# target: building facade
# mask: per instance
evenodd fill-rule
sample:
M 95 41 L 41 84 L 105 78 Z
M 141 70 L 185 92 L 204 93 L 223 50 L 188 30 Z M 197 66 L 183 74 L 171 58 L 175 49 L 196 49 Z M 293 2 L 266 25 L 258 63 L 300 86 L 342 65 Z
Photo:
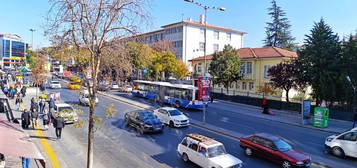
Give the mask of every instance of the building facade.
M 239 95 L 257 97 L 261 97 L 263 93 L 261 93 L 261 88 L 270 84 L 270 77 L 268 76 L 268 72 L 269 68 L 282 62 L 290 61 L 293 59 L 297 58 L 297 53 L 274 47 L 265 47 L 263 48 L 242 48 L 237 50 L 237 54 L 241 57 L 241 64 L 240 68 L 243 75 L 243 79 L 237 82 L 233 82 L 229 88 L 229 92 L 228 94 L 225 87 L 221 86 L 214 85 L 214 92 L 223 92 L 230 95 Z M 189 61 L 192 62 L 194 76 L 203 76 L 204 61 L 204 57 L 199 57 Z M 281 100 L 285 100 L 285 91 L 277 89 L 275 95 L 264 95 L 270 99 Z M 292 98 L 298 94 L 300 94 L 296 91 L 292 90 L 289 93 L 289 97 Z M 208 68 L 212 58 L 212 55 L 205 56 Z
M 29 46 L 24 42 L 23 41 L 20 36 L 13 34 L 0 34 L 0 65 L 2 69 L 7 69 L 14 68 L 20 66 L 25 59 L 26 48 Z
M 207 46 L 206 55 L 212 54 L 216 51 L 221 51 L 225 45 L 229 44 L 235 48 L 238 49 L 243 47 L 243 35 L 247 33 L 227 28 L 221 27 L 209 24 L 205 24 L 202 15 L 200 21 L 193 21 L 190 19 L 162 26 L 162 29 L 130 37 L 128 39 L 134 39 L 138 42 L 142 42 L 149 45 L 149 46 L 161 40 L 168 40 L 172 42 L 174 50 L 176 57 L 184 62 L 190 67 L 191 67 L 189 60 L 199 57 L 204 55 L 204 43 L 205 41 L 204 36 L 205 28 L 207 28 L 206 37 Z

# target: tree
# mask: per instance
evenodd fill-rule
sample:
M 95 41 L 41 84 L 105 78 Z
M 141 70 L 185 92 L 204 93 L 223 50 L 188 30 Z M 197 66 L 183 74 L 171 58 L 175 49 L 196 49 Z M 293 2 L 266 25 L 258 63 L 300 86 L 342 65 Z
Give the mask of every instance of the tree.
M 330 26 L 329 27 L 322 18 L 318 23 L 315 23 L 310 35 L 306 35 L 306 38 L 302 49 L 298 51 L 299 59 L 298 61 L 299 65 L 298 67 L 299 71 L 304 73 L 303 80 L 312 87 L 313 91 L 313 97 L 317 99 L 318 103 L 321 100 L 333 101 L 338 99 L 342 81 L 345 80 L 345 76 L 341 76 L 343 69 L 341 49 L 339 38 L 337 34 L 334 34 Z
M 274 88 L 279 88 L 285 90 L 286 96 L 286 102 L 289 102 L 289 90 L 293 88 L 297 88 L 298 87 L 298 83 L 296 81 L 296 77 L 294 71 L 295 71 L 295 67 L 293 63 L 291 62 L 282 62 L 270 68 L 268 71 L 270 78 L 271 83 Z
M 166 80 L 167 76 L 168 77 L 174 72 L 176 64 L 177 63 L 175 55 L 170 51 L 164 51 L 160 52 L 156 52 L 153 58 L 150 68 L 149 72 L 151 72 L 154 78 L 157 80 L 160 78 L 161 80 Z
M 189 75 L 189 71 L 185 63 L 181 60 L 176 59 L 178 60 L 176 60 L 176 65 L 173 71 L 174 76 L 178 79 L 181 80 L 188 76 Z
M 357 66 L 357 38 L 353 38 L 351 34 L 348 39 L 349 40 L 344 41 L 342 45 L 343 64 L 345 75 L 350 77 L 352 84 L 352 85 L 357 86 L 357 71 L 355 70 Z M 352 91 L 353 89 L 351 85 L 347 80 L 346 83 L 345 87 L 342 87 L 344 91 L 345 95 L 346 95 L 345 100 L 351 104 L 353 103 L 357 103 L 356 100 L 356 95 Z M 341 76 L 344 76 L 342 73 Z
M 87 89 L 89 90 L 90 103 L 89 104 L 88 129 L 88 140 L 87 163 L 87 168 L 93 168 L 93 144 L 94 132 L 93 127 L 95 123 L 94 116 L 95 111 L 94 104 L 95 104 L 97 80 L 101 58 L 103 55 L 104 50 L 110 46 L 111 39 L 117 39 L 126 35 L 135 33 L 138 29 L 138 25 L 142 25 L 146 19 L 146 13 L 144 7 L 146 1 L 138 0 L 105 0 L 93 0 L 89 1 L 79 0 L 52 0 L 47 20 L 49 22 L 46 33 L 54 37 L 60 37 L 67 43 L 79 49 L 82 47 L 86 49 L 90 54 L 90 60 L 89 64 L 92 72 L 91 76 L 93 80 L 93 87 L 90 87 L 89 81 L 86 82 Z
M 217 52 L 213 54 L 213 57 L 209 67 L 209 72 L 212 77 L 213 83 L 216 84 L 223 84 L 227 90 L 227 93 L 229 87 L 232 82 L 235 82 L 239 80 L 243 77 L 241 73 L 240 72 L 240 58 L 239 56 L 233 47 L 229 45 L 225 45 L 223 51 Z
M 159 40 L 152 45 L 151 48 L 156 51 L 158 52 L 167 51 L 172 51 L 170 52 L 175 53 L 175 49 L 173 44 L 171 40 L 165 39 L 163 40 Z
M 265 44 L 265 46 L 270 46 L 277 47 L 289 50 L 293 50 L 294 48 L 294 42 L 295 38 L 291 36 L 290 28 L 291 26 L 286 16 L 286 13 L 282 10 L 280 6 L 277 5 L 275 0 L 271 1 L 272 6 L 268 9 L 269 13 L 267 13 L 271 16 L 272 22 L 267 22 L 266 31 L 266 38 L 263 40 Z
M 29 64 L 29 67 L 32 68 L 35 66 L 34 57 L 36 56 L 36 52 L 32 50 L 27 49 L 26 52 L 26 63 Z

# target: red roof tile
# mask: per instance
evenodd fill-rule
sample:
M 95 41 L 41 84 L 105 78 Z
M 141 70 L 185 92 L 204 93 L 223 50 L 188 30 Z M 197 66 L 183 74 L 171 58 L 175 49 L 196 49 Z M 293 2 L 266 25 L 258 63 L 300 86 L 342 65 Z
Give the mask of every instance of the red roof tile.
M 263 58 L 281 58 L 285 57 L 290 58 L 297 58 L 297 56 L 296 52 L 294 52 L 279 48 L 275 47 L 264 47 L 262 48 L 242 48 L 237 50 L 238 55 L 239 53 L 240 58 L 245 59 L 258 58 L 256 59 Z M 191 60 L 189 61 L 197 61 L 204 60 L 205 58 L 204 56 L 200 56 L 202 57 L 198 57 Z M 213 56 L 211 55 L 207 55 L 206 57 L 206 60 L 211 60 Z

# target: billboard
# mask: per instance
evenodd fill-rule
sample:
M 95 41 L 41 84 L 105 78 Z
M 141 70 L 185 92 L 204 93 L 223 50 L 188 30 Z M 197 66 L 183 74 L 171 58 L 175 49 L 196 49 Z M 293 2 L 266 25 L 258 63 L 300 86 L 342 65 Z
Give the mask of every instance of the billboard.
M 208 101 L 210 98 L 211 82 L 210 78 L 208 77 L 199 77 L 198 80 L 198 100 Z

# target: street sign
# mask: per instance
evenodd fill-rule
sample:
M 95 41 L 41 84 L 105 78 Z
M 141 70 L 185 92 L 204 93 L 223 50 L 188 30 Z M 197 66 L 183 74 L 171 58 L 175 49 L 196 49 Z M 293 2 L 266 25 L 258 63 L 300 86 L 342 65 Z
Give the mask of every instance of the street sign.
M 311 101 L 309 100 L 304 100 L 302 103 L 302 120 L 303 124 L 308 124 L 311 116 Z

